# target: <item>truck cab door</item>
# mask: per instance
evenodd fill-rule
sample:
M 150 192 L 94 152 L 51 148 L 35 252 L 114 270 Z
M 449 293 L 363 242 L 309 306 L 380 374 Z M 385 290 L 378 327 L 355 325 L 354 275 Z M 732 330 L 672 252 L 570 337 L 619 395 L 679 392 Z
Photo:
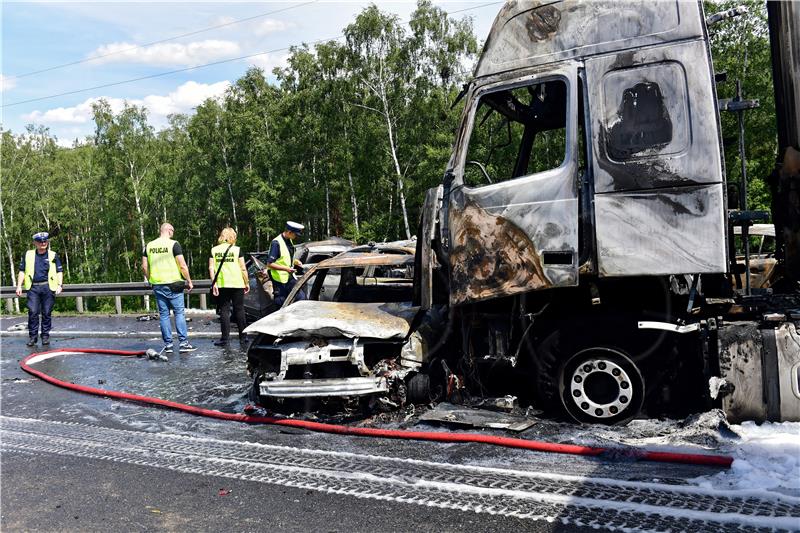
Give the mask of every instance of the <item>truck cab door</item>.
M 451 164 L 452 183 L 444 185 L 445 236 L 450 266 L 450 304 L 457 305 L 547 288 L 573 286 L 578 284 L 578 223 L 577 62 L 566 62 L 546 70 L 515 72 L 513 78 L 498 76 L 474 88 L 466 105 L 462 127 Z
M 664 46 L 643 48 L 593 57 L 585 61 L 592 134 L 596 249 L 599 275 L 604 277 L 703 273 L 721 273 L 727 271 L 725 220 L 726 209 L 716 99 L 708 51 L 705 41 L 699 39 Z

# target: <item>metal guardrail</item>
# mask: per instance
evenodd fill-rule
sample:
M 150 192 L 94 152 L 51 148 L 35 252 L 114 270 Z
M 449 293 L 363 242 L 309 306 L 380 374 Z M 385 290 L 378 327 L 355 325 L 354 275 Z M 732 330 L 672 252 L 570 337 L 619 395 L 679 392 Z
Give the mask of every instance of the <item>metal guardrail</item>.
M 75 298 L 78 313 L 84 311 L 83 298 L 90 297 L 114 297 L 117 314 L 122 313 L 121 297 L 126 296 L 142 296 L 146 297 L 152 295 L 152 286 L 144 282 L 129 282 L 125 283 L 70 284 L 63 285 L 63 290 L 56 298 Z M 211 285 L 211 279 L 204 280 L 193 280 L 193 288 L 191 292 L 185 291 L 187 302 L 187 307 L 192 296 L 199 295 L 201 309 L 206 309 L 206 294 Z M 13 300 L 17 298 L 15 286 L 1 286 L 0 291 L 0 299 L 6 300 L 6 309 L 11 313 L 14 308 Z M 145 307 L 149 308 L 149 302 L 145 299 Z M 23 291 L 22 299 L 26 296 Z

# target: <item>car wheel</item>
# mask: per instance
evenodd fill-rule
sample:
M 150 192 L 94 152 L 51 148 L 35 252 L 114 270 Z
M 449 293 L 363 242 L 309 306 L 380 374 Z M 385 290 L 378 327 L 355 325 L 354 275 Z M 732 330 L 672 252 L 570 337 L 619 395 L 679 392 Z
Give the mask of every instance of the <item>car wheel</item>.
M 407 390 L 407 397 L 408 403 L 415 404 L 429 404 L 433 401 L 431 386 L 431 380 L 429 375 L 420 373 L 414 373 L 408 378 L 406 386 Z
M 612 425 L 625 423 L 637 415 L 643 405 L 645 388 L 644 380 L 638 367 L 627 355 L 617 349 L 597 346 L 584 349 L 576 353 L 561 367 L 559 375 L 559 390 L 562 404 L 567 413 L 575 420 L 582 423 L 591 423 Z

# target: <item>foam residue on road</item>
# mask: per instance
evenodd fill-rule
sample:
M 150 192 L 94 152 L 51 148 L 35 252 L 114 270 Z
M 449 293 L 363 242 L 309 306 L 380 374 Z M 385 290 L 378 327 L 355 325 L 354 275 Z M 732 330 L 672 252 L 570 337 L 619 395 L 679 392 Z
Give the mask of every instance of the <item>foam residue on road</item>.
M 729 470 L 714 475 L 698 478 L 693 481 L 702 486 L 716 488 L 770 491 L 800 497 L 800 422 L 788 422 L 778 423 L 766 422 L 760 425 L 753 422 L 746 422 L 742 424 L 730 426 L 731 430 L 738 434 L 740 439 L 723 444 L 723 451 L 735 458 L 733 465 Z

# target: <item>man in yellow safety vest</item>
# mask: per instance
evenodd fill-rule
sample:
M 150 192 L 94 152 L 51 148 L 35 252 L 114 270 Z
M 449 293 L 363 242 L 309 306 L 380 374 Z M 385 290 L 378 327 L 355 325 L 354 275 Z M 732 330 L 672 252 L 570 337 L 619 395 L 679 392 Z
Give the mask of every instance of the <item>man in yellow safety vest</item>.
M 294 239 L 302 235 L 305 226 L 292 221 L 287 221 L 285 230 L 272 240 L 266 266 L 273 283 L 273 294 L 275 305 L 281 306 L 296 283 L 295 273 L 301 271 L 303 264 L 298 260 L 294 259 Z M 301 290 L 294 301 L 307 299 Z
M 51 329 L 51 315 L 56 295 L 62 293 L 63 283 L 63 271 L 60 259 L 56 253 L 49 249 L 49 234 L 45 232 L 39 232 L 33 235 L 34 249 L 28 250 L 22 259 L 20 263 L 16 289 L 16 295 L 21 296 L 24 288 L 26 292 L 28 311 L 28 324 L 29 340 L 26 345 L 31 347 L 37 345 L 40 319 L 41 314 L 41 335 L 42 345 L 49 345 L 49 333 Z
M 184 302 L 184 285 L 191 292 L 193 285 L 180 244 L 172 238 L 175 230 L 171 224 L 164 222 L 160 227 L 160 237 L 147 243 L 143 252 L 141 265 L 144 275 L 152 286 L 159 313 L 159 320 L 165 352 L 170 353 L 174 351 L 170 318 L 170 308 L 174 312 L 176 328 L 178 333 L 180 352 L 190 352 L 196 349 L 188 342 L 188 330 L 185 317 Z

